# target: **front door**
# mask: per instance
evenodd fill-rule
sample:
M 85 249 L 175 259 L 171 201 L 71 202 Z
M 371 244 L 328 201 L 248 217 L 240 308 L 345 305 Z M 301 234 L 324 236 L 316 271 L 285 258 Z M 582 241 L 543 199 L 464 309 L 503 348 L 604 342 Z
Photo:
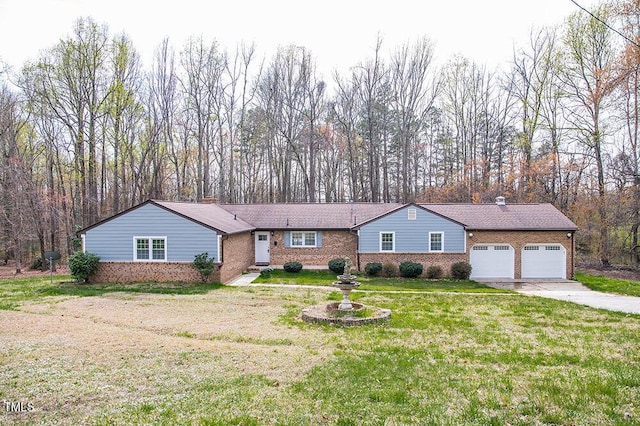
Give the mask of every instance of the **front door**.
M 270 232 L 255 232 L 255 264 L 264 264 L 268 265 L 270 262 Z

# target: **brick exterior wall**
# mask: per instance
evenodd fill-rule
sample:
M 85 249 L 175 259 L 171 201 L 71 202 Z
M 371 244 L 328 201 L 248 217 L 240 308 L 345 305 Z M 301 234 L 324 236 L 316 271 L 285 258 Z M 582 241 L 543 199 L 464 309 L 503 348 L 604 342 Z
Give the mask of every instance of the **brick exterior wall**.
M 355 265 L 356 260 L 357 242 L 357 236 L 348 231 L 322 231 L 322 247 L 318 248 L 299 248 L 285 247 L 285 242 L 284 231 L 274 231 L 270 241 L 271 248 L 270 255 L 270 264 L 277 265 L 281 265 L 290 261 L 297 261 L 305 265 L 327 265 L 330 260 L 337 257 L 349 257 Z
M 574 238 L 567 238 L 567 231 L 472 231 L 473 237 L 469 239 L 469 232 L 467 232 L 467 252 L 474 244 L 488 244 L 492 243 L 505 244 L 509 244 L 515 249 L 515 278 L 521 278 L 522 265 L 521 256 L 523 247 L 527 244 L 532 244 L 555 243 L 563 245 L 566 250 L 566 275 L 570 280 L 574 275 Z
M 423 276 L 425 275 L 428 267 L 433 266 L 442 266 L 445 276 L 449 276 L 451 265 L 458 262 L 468 262 L 469 258 L 468 254 L 464 253 L 397 253 L 359 253 L 359 268 L 362 273 L 367 263 L 374 262 L 379 262 L 383 264 L 391 262 L 397 266 L 405 260 L 423 264 Z
M 193 267 L 191 262 L 100 262 L 97 273 L 89 280 L 93 283 L 106 282 L 126 283 L 135 282 L 201 282 L 201 277 L 198 271 Z M 220 281 L 220 270 L 219 264 L 209 278 L 209 281 Z
M 243 233 L 230 235 L 222 240 L 222 265 L 220 269 L 220 282 L 225 283 L 241 275 L 248 267 L 254 263 L 254 236 L 248 231 Z

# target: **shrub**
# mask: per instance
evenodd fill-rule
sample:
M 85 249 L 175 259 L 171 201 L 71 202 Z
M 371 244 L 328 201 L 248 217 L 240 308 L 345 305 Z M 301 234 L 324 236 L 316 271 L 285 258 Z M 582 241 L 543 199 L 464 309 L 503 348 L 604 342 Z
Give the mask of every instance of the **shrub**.
M 338 274 L 342 274 L 344 271 L 345 263 L 345 259 L 343 258 L 333 258 L 335 259 L 331 259 L 328 263 L 328 266 L 331 271 Z
M 441 266 L 437 265 L 433 265 L 428 267 L 426 273 L 426 277 L 429 279 L 438 279 L 442 277 L 444 273 L 443 269 Z
M 413 278 L 417 277 L 421 275 L 423 271 L 423 265 L 419 263 L 408 261 L 403 261 L 399 267 L 399 271 L 401 276 L 407 278 Z
M 266 267 L 260 271 L 260 276 L 265 278 L 269 278 L 271 275 L 273 271 L 273 268 L 269 267 Z
M 303 266 L 300 262 L 294 261 L 290 262 L 288 262 L 283 265 L 284 270 L 287 272 L 293 273 L 297 273 L 301 271 Z
M 394 277 L 398 275 L 398 269 L 396 265 L 390 262 L 388 262 L 383 265 L 381 273 L 382 273 L 382 276 L 387 277 Z
M 43 262 L 41 257 L 37 257 L 33 259 L 31 265 L 30 263 L 29 269 L 33 270 L 37 270 L 42 269 L 43 265 Z
M 451 267 L 451 277 L 455 279 L 465 280 L 469 279 L 472 269 L 471 265 L 466 262 L 456 262 Z
M 208 253 L 204 252 L 194 256 L 193 267 L 196 268 L 200 274 L 203 282 L 206 282 L 211 274 L 214 270 L 215 266 L 215 258 L 208 258 Z
M 365 265 L 365 271 L 366 275 L 371 276 L 378 276 L 382 271 L 383 267 L 382 263 L 378 262 L 370 262 Z
M 97 272 L 99 261 L 99 257 L 93 253 L 87 252 L 77 252 L 70 256 L 68 261 L 71 274 L 78 282 L 88 282 L 90 277 Z

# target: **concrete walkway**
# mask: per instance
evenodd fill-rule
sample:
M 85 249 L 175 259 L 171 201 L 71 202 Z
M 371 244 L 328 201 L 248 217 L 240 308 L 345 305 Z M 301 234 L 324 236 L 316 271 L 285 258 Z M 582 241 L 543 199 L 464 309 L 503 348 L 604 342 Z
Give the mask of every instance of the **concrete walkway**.
M 543 297 L 567 301 L 592 307 L 628 313 L 640 314 L 640 297 L 628 296 L 593 291 L 578 282 L 569 280 L 529 280 L 525 282 L 517 280 L 488 280 L 477 280 L 493 288 L 513 290 L 526 295 Z M 227 284 L 234 286 L 249 286 L 254 279 L 258 277 L 260 273 L 249 273 L 241 276 Z M 334 291 L 332 287 L 294 285 L 290 286 L 278 284 L 261 284 L 261 286 L 302 288 L 315 288 Z
M 580 283 L 575 281 L 565 280 L 555 281 L 545 280 L 529 280 L 525 282 L 512 280 L 478 280 L 479 282 L 495 288 L 513 290 L 526 295 L 536 296 L 567 301 L 592 307 L 628 313 L 640 314 L 640 297 L 629 296 L 598 292 L 589 289 Z

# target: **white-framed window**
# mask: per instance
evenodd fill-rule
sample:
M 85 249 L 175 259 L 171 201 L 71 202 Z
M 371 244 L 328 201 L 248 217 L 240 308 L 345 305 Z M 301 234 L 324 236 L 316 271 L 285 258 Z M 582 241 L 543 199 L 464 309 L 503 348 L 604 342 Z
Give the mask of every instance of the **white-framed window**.
M 408 214 L 408 220 L 416 220 L 417 216 L 417 211 L 415 208 L 411 208 L 407 210 Z
M 429 232 L 429 252 L 444 252 L 444 237 L 443 232 Z
M 380 252 L 395 252 L 395 232 L 380 232 Z
M 162 262 L 167 260 L 167 237 L 142 237 L 136 236 L 134 239 L 134 261 L 149 261 Z
M 290 247 L 317 247 L 317 236 L 315 231 L 292 231 L 291 236 Z

